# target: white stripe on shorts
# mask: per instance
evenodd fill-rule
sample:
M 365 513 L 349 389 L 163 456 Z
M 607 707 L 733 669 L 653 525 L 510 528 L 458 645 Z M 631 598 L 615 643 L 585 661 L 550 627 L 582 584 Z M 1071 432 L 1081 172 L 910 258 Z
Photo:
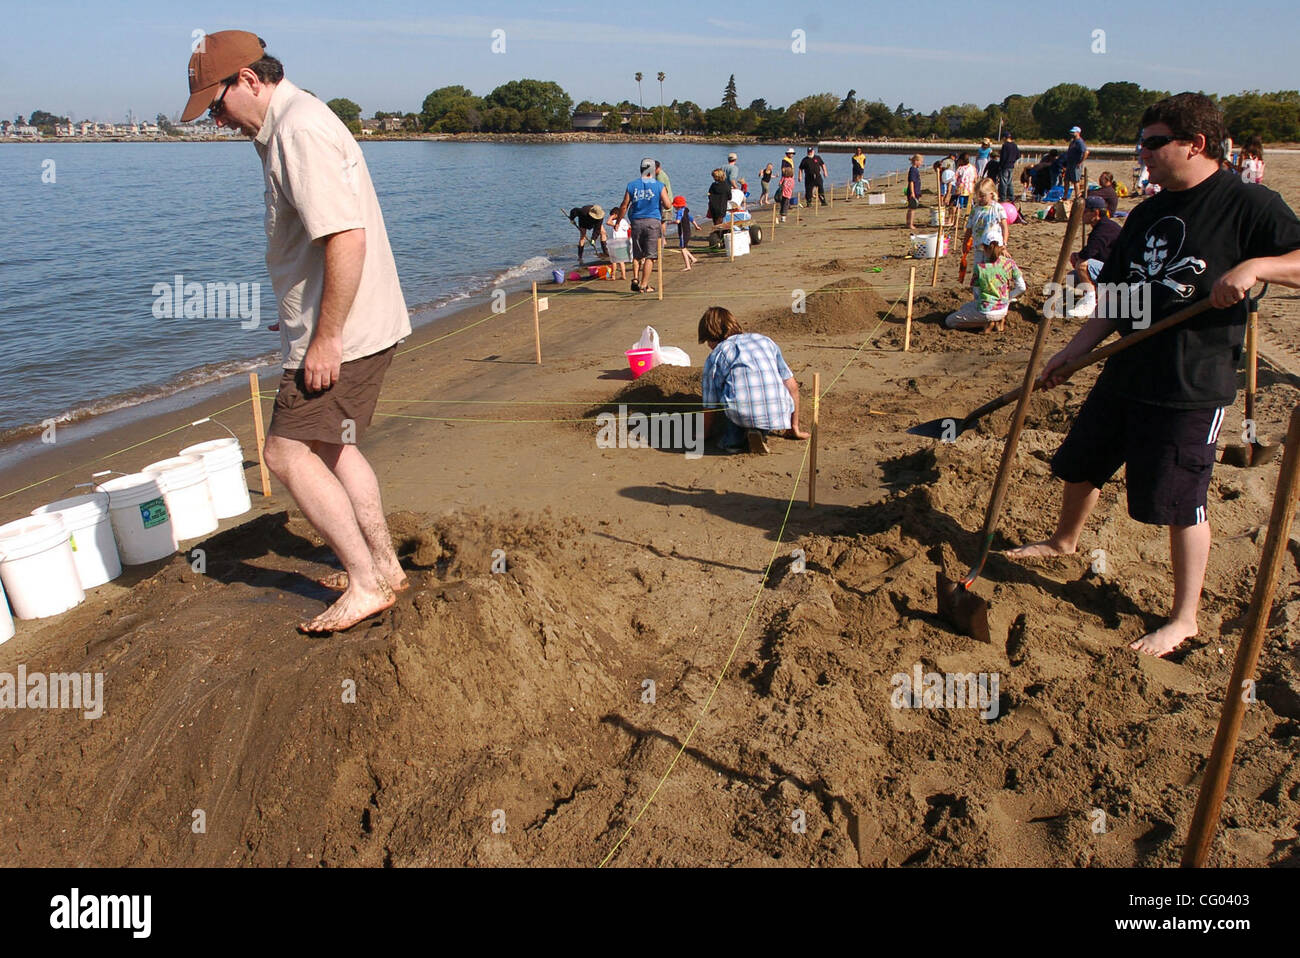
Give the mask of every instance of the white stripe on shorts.
M 1212 422 L 1206 444 L 1213 445 L 1217 443 L 1218 435 L 1224 419 L 1226 407 L 1220 407 L 1216 412 Z

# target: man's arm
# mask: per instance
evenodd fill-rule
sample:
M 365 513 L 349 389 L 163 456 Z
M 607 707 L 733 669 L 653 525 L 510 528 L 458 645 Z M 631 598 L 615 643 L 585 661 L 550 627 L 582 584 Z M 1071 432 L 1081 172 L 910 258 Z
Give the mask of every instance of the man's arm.
M 366 239 L 364 227 L 324 236 L 324 264 L 322 297 L 316 327 L 303 362 L 305 386 L 309 392 L 325 391 L 338 381 L 342 359 L 342 332 L 360 284 L 365 257 Z
M 810 439 L 810 433 L 801 430 L 799 426 L 800 407 L 799 384 L 793 376 L 783 381 L 783 383 L 792 396 L 794 407 L 791 422 L 790 435 L 796 439 Z
M 624 219 L 627 209 L 630 206 L 632 199 L 629 191 L 625 190 L 625 195 L 621 204 L 617 211 L 618 215 L 617 219 L 620 223 Z
M 1212 305 L 1218 309 L 1230 306 L 1245 298 L 1256 283 L 1267 282 L 1294 288 L 1300 287 L 1300 249 L 1272 257 L 1265 257 L 1246 260 L 1224 273 L 1216 282 L 1211 291 L 1210 298 Z
M 1038 377 L 1038 382 L 1049 388 L 1063 383 L 1069 378 L 1053 375 L 1056 369 L 1085 355 L 1104 340 L 1117 331 L 1117 325 L 1112 321 L 1094 314 L 1075 335 L 1065 347 L 1047 361 Z

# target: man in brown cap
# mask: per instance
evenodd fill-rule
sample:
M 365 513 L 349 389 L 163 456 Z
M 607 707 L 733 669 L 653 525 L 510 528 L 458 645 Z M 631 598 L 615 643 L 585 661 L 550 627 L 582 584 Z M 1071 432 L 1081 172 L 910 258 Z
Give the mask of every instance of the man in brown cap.
M 277 299 L 284 367 L 265 446 L 266 462 L 342 562 L 345 571 L 321 581 L 343 594 L 323 613 L 299 628 L 317 634 L 345 629 L 394 605 L 396 592 L 408 587 L 387 529 L 377 477 L 356 445 L 371 420 L 382 381 L 398 342 L 410 333 L 409 320 L 377 198 L 362 154 L 351 133 L 324 103 L 284 79 L 281 61 L 264 53 L 264 43 L 251 32 L 223 31 L 207 35 L 189 63 L 190 98 L 181 116 L 185 122 L 208 110 L 215 122 L 251 137 L 263 163 L 266 201 L 267 265 Z

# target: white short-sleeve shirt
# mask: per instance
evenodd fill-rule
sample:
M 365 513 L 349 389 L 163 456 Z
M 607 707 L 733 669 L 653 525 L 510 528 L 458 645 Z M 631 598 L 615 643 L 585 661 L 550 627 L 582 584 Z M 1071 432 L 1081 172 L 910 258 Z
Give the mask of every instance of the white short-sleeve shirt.
M 254 141 L 264 166 L 267 247 L 266 262 L 278 304 L 285 369 L 300 368 L 317 325 L 323 289 L 325 237 L 344 230 L 365 229 L 366 248 L 360 285 L 342 331 L 344 363 L 382 351 L 411 333 L 409 318 L 378 201 L 361 149 L 350 132 L 323 102 L 284 79 L 276 84 L 262 128 Z

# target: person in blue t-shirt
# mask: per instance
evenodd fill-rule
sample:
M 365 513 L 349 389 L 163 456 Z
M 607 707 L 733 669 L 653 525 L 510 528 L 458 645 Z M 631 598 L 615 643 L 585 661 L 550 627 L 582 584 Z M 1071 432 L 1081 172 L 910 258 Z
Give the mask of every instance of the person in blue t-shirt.
M 1073 184 L 1077 183 L 1080 179 L 1082 163 L 1086 160 L 1088 153 L 1087 146 L 1081 135 L 1081 128 L 1074 125 L 1069 132 L 1069 143 L 1063 161 L 1067 194 Z
M 619 212 L 620 220 L 625 214 L 630 223 L 633 265 L 632 292 L 655 292 L 655 288 L 648 285 L 652 268 L 658 257 L 658 245 L 663 235 L 662 226 L 663 212 L 672 209 L 664 184 L 655 178 L 655 160 L 645 157 L 640 164 L 641 178 L 629 182 Z

